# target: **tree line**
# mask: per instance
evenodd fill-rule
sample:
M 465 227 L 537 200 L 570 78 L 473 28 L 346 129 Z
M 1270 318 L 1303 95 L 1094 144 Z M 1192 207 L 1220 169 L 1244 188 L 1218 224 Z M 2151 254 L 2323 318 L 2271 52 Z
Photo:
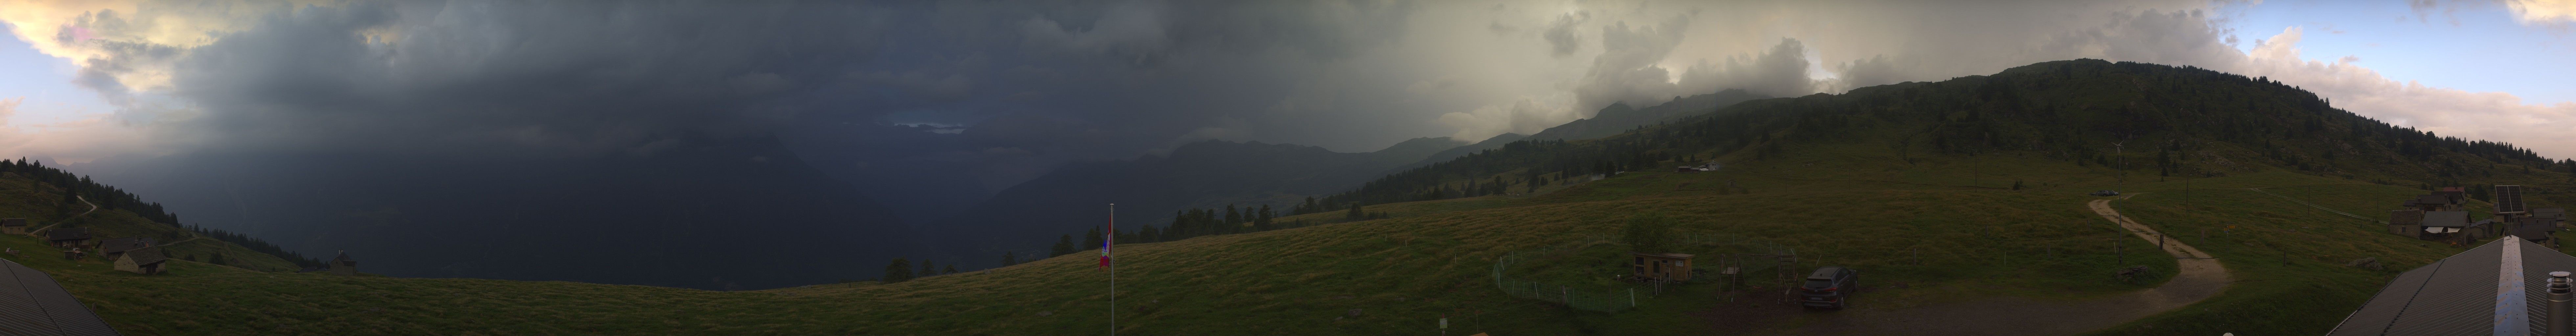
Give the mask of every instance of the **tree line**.
M 206 237 L 235 244 L 259 253 L 268 254 L 305 267 L 317 267 L 325 265 L 321 261 L 306 257 L 268 242 L 242 234 L 192 225 L 182 225 L 178 215 L 165 210 L 161 204 L 141 201 L 137 196 L 117 188 L 98 183 L 88 177 L 53 168 L 22 157 L 16 160 L 0 160 L 0 172 L 11 173 L 63 190 L 62 208 L 70 212 L 62 215 L 72 215 L 87 209 L 78 207 L 82 198 L 98 206 L 100 211 L 123 210 L 155 223 L 184 229 Z

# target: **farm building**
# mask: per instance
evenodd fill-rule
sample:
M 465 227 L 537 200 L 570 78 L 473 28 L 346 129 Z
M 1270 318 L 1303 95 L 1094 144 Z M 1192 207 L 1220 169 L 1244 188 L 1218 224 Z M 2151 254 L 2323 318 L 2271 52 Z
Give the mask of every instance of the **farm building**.
M 1691 259 L 1694 255 L 1673 253 L 1632 253 L 1633 260 L 1632 264 L 1634 277 L 1647 280 L 1682 282 L 1690 281 Z
M 9 218 L 5 219 L 0 219 L 0 234 L 22 235 L 27 234 L 30 227 L 26 219 L 22 218 Z
M 46 230 L 45 235 L 50 245 L 59 248 L 69 248 L 81 246 L 85 246 L 93 236 L 87 228 L 58 228 Z
M 0 260 L 0 333 L 16 335 L 119 335 L 89 308 L 77 300 L 46 273 L 6 260 Z
M 2547 243 L 2552 242 L 2552 236 L 2556 229 L 2556 223 L 2555 219 L 2526 217 L 2514 219 L 2511 223 L 2508 232 L 2514 236 L 2530 241 Z
M 146 247 L 125 252 L 116 257 L 114 266 L 116 270 L 125 271 L 148 275 L 161 273 L 165 271 L 163 267 L 168 259 L 157 247 Z
M 329 261 L 330 273 L 337 275 L 357 275 L 355 268 L 356 262 L 343 251 L 338 251 L 337 255 L 333 259 Z
M 2453 204 L 2464 204 L 2468 198 L 2463 187 L 2443 187 L 2431 194 L 2444 196 L 2451 199 Z
M 2425 212 L 2421 210 L 2410 209 L 2391 211 L 2391 216 L 2387 225 L 2390 233 L 2403 236 L 2420 238 L 2424 232 L 2422 224 Z
M 2430 239 L 2449 238 L 2459 234 L 2470 226 L 2469 213 L 2464 211 L 2429 211 L 2423 213 L 2421 224 L 2423 234 L 2419 238 Z
M 2558 224 L 2564 224 L 2566 221 L 2566 213 L 2564 208 L 2537 208 L 2531 210 L 2529 216 L 2536 218 L 2548 218 L 2553 220 Z
M 2545 331 L 2549 315 L 2547 285 L 2553 271 L 2576 271 L 2576 257 L 2518 239 L 2501 239 L 2402 273 L 2388 283 L 2384 289 L 2348 315 L 2326 335 L 2552 335 Z
M 147 237 L 126 237 L 102 240 L 97 248 L 99 253 L 110 260 L 115 260 L 125 252 L 155 246 L 155 239 Z
M 2406 208 L 2419 210 L 2428 212 L 2445 211 L 2462 211 L 2462 199 L 2457 198 L 2440 194 L 2426 194 L 2405 202 L 2400 205 Z

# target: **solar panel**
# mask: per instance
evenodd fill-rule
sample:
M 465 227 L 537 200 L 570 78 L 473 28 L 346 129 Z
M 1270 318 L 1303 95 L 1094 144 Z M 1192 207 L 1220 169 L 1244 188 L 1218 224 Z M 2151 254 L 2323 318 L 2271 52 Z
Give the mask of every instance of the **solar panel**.
M 2498 185 L 2493 187 L 2495 202 L 2495 213 L 2519 213 L 2528 212 L 2522 197 L 2522 188 L 2518 185 Z

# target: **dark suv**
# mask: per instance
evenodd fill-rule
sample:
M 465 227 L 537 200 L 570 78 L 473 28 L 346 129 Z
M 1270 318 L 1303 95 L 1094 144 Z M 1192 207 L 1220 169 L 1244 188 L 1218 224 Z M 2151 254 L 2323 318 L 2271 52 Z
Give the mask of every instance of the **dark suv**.
M 1802 293 L 1801 304 L 1808 307 L 1819 308 L 1840 309 L 1844 308 L 1851 293 L 1857 291 L 1857 271 L 1839 266 L 1826 266 L 1818 269 L 1809 275 L 1800 289 Z

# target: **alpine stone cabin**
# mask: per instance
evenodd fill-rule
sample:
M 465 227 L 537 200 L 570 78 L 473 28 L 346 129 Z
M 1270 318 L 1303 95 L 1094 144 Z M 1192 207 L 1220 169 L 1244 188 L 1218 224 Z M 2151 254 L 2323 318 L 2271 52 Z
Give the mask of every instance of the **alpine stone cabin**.
M 336 275 L 357 275 L 356 266 L 356 262 L 346 254 L 345 250 L 342 250 L 329 262 L 330 272 Z
M 124 252 L 115 257 L 114 266 L 116 270 L 125 271 L 146 275 L 163 273 L 165 264 L 168 259 L 158 247 L 147 247 Z
M 92 237 L 90 231 L 86 228 L 57 228 L 44 231 L 46 238 L 50 245 L 57 248 L 71 248 L 85 246 Z

